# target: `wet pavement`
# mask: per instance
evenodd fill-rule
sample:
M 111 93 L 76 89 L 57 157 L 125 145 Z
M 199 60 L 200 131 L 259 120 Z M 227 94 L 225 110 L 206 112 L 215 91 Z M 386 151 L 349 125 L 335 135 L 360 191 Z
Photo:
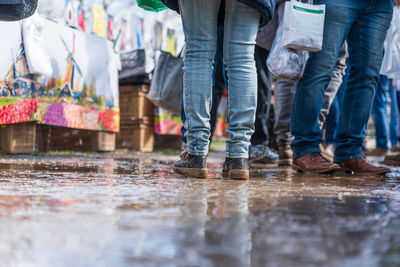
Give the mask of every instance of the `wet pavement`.
M 366 177 L 339 173 L 334 176 L 309 176 L 296 174 L 289 169 L 278 169 L 274 166 L 261 165 L 251 170 L 251 181 L 232 181 L 220 177 L 223 155 L 216 153 L 209 157 L 210 178 L 204 180 L 183 178 L 171 172 L 170 165 L 177 157 L 157 154 L 103 154 L 64 156 L 0 156 L 0 266 L 255 266 L 400 266 L 400 171 L 396 170 L 385 177 L 376 176 Z

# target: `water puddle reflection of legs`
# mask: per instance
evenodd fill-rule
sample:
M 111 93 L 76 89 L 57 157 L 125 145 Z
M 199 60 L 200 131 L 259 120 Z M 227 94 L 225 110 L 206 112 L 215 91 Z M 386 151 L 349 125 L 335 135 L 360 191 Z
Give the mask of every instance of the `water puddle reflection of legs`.
M 100 155 L 80 157 L 0 157 L 0 234 L 2 241 L 0 248 L 0 265 L 24 265 L 26 258 L 31 264 L 45 266 L 57 261 L 73 264 L 74 260 L 69 255 L 86 255 L 80 259 L 81 265 L 109 265 L 248 266 L 395 266 L 400 264 L 400 198 L 398 172 L 394 171 L 386 176 L 359 176 L 340 173 L 330 176 L 299 174 L 288 168 L 279 168 L 269 165 L 252 168 L 250 181 L 234 181 L 220 177 L 223 156 L 211 158 L 209 163 L 210 173 L 208 179 L 192 179 L 175 175 L 170 168 L 173 157 L 154 154 L 133 155 Z

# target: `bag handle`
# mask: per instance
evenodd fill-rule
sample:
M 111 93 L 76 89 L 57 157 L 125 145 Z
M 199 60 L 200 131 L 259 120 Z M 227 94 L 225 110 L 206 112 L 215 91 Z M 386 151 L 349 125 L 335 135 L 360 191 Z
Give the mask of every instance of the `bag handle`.
M 309 4 L 313 5 L 313 0 L 294 0 L 296 1 Z
M 177 56 L 180 58 L 181 58 L 184 53 L 186 49 L 186 45 L 184 45 L 181 50 Z

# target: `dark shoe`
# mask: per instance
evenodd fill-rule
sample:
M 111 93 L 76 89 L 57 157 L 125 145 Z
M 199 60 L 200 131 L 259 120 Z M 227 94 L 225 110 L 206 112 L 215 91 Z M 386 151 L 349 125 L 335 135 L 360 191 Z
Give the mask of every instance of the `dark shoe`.
M 249 156 L 248 163 L 250 164 L 265 157 L 267 153 L 267 146 L 263 145 L 250 145 L 249 150 Z
M 396 166 L 400 166 L 400 154 L 396 154 L 394 155 L 390 155 L 386 156 L 383 162 L 384 164 L 389 165 Z
M 293 169 L 298 171 L 301 172 L 309 172 L 323 174 L 327 174 L 332 173 L 340 169 L 340 166 L 327 160 L 318 152 L 312 152 L 314 153 L 309 153 L 299 158 L 298 158 L 293 161 Z
M 380 148 L 375 148 L 375 149 L 368 151 L 367 150 L 364 154 L 368 156 L 386 156 L 389 152 L 390 151 Z
M 268 164 L 272 164 L 277 163 L 279 158 L 278 154 L 274 151 L 273 151 L 268 147 L 266 147 L 266 155 L 262 158 L 256 161 L 255 162 L 255 163 Z
M 280 142 L 279 141 L 278 152 L 278 166 L 291 166 L 293 162 L 293 153 L 291 148 L 289 144 L 288 143 Z
M 247 180 L 249 179 L 249 172 L 248 159 L 244 158 L 226 158 L 224 163 L 223 166 L 222 176 L 230 178 L 230 179 Z
M 367 174 L 384 174 L 388 172 L 390 172 L 390 168 L 380 165 L 370 163 L 367 159 L 363 157 L 359 157 L 359 158 L 354 159 L 339 163 L 340 166 L 347 171 L 356 173 Z
M 190 155 L 187 150 L 185 150 L 180 154 L 181 159 L 174 163 L 173 170 L 177 173 L 185 176 L 197 178 L 206 178 L 208 173 L 206 161 L 207 156 L 200 156 Z

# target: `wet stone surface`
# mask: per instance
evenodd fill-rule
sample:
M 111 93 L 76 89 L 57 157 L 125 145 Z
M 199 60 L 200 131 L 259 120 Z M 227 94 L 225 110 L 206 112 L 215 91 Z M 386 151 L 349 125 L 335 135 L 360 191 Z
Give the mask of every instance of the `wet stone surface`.
M 368 177 L 339 173 L 334 176 L 310 176 L 297 174 L 290 169 L 278 169 L 273 166 L 260 165 L 252 169 L 250 182 L 234 181 L 221 178 L 222 154 L 213 154 L 209 159 L 210 177 L 204 180 L 184 178 L 172 173 L 170 165 L 177 157 L 155 154 L 119 155 L 96 154 L 89 156 L 64 157 L 60 156 L 0 156 L 0 266 L 252 266 L 400 266 L 400 171 L 396 170 L 385 177 L 374 176 Z

